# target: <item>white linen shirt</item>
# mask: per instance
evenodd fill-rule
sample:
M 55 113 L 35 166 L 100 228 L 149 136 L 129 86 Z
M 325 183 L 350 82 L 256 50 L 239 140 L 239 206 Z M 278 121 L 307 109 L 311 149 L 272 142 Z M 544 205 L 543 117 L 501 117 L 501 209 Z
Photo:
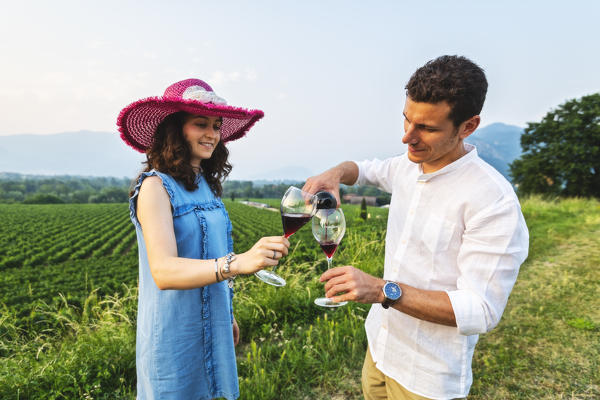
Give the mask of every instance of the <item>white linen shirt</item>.
M 370 184 L 392 194 L 388 218 L 383 279 L 399 282 L 422 289 L 444 291 L 449 295 L 458 327 L 450 327 L 418 319 L 391 308 L 386 310 L 379 304 L 372 305 L 365 324 L 371 354 L 379 370 L 416 394 L 435 399 L 467 397 L 472 381 L 471 362 L 478 335 L 489 331 L 498 324 L 517 276 L 521 263 L 527 258 L 529 237 L 518 199 L 508 181 L 491 166 L 478 157 L 475 146 L 464 144 L 468 153 L 456 161 L 433 173 L 423 174 L 420 164 L 411 162 L 406 154 L 388 159 L 357 162 L 359 170 L 358 184 Z

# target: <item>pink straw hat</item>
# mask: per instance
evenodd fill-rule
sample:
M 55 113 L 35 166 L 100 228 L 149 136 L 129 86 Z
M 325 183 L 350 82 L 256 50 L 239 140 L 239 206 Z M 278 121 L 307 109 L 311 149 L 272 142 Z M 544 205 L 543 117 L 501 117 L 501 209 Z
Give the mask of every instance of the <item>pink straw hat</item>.
M 223 118 L 221 129 L 221 141 L 226 142 L 238 139 L 244 136 L 254 123 L 263 117 L 264 113 L 259 110 L 250 110 L 229 106 L 224 99 L 216 95 L 210 86 L 204 81 L 197 79 L 187 79 L 173 84 L 166 89 L 162 97 L 151 97 L 139 100 L 125 107 L 118 116 L 117 123 L 121 138 L 130 146 L 136 150 L 143 153 L 149 148 L 153 141 L 153 136 L 159 124 L 169 115 L 181 111 L 196 115 L 213 116 L 218 116 Z

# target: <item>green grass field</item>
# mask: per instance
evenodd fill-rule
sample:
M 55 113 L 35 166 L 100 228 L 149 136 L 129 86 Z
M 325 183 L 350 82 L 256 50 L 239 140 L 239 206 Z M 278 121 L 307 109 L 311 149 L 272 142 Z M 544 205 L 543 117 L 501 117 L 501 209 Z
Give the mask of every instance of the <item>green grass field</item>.
M 126 205 L 66 205 L 42 206 L 0 205 L 0 284 L 0 399 L 135 399 L 135 332 L 137 257 Z M 600 202 L 576 198 L 549 202 L 533 197 L 522 203 L 531 238 L 529 257 L 522 268 L 502 320 L 496 329 L 480 338 L 473 361 L 474 381 L 469 399 L 600 399 L 600 285 Z M 327 262 L 306 226 L 291 238 L 292 250 L 278 271 L 289 281 L 285 288 L 269 287 L 251 276 L 236 280 L 235 314 L 241 329 L 241 342 L 237 349 L 241 399 L 360 399 L 360 371 L 366 346 L 363 324 L 369 307 L 355 303 L 336 310 L 325 311 L 313 305 L 312 300 L 322 294 L 322 285 L 316 282 Z M 358 216 L 358 207 L 344 206 L 349 226 L 334 261 L 334 265 L 352 264 L 373 274 L 381 274 L 387 210 L 370 208 L 371 218 L 364 222 Z M 279 214 L 225 201 L 234 226 L 235 251 L 245 251 L 259 236 L 281 234 Z

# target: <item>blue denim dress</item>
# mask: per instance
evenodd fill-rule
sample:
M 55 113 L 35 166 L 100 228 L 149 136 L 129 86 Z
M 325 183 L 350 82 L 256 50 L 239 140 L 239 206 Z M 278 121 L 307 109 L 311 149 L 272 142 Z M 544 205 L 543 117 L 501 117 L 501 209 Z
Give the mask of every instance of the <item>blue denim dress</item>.
M 139 290 L 136 345 L 137 399 L 211 399 L 218 398 L 235 399 L 239 397 L 239 390 L 232 329 L 232 302 L 233 292 L 227 285 L 226 281 L 191 290 L 161 290 L 156 286 L 150 271 L 144 238 L 136 213 L 137 198 L 142 181 L 148 176 L 159 176 L 170 198 L 176 242 L 179 257 L 199 259 L 212 259 L 224 256 L 233 249 L 231 233 L 232 226 L 222 201 L 213 194 L 204 178 L 199 175 L 197 189 L 190 192 L 179 182 L 168 175 L 155 171 L 141 174 L 130 200 L 130 215 L 136 229 L 139 252 Z

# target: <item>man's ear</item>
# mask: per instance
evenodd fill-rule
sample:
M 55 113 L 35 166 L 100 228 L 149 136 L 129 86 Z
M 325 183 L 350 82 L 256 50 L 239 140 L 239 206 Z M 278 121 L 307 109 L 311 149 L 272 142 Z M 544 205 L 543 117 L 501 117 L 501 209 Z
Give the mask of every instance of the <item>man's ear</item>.
M 459 130 L 461 139 L 464 139 L 471 135 L 478 127 L 480 123 L 481 120 L 479 115 L 475 115 L 462 123 Z

